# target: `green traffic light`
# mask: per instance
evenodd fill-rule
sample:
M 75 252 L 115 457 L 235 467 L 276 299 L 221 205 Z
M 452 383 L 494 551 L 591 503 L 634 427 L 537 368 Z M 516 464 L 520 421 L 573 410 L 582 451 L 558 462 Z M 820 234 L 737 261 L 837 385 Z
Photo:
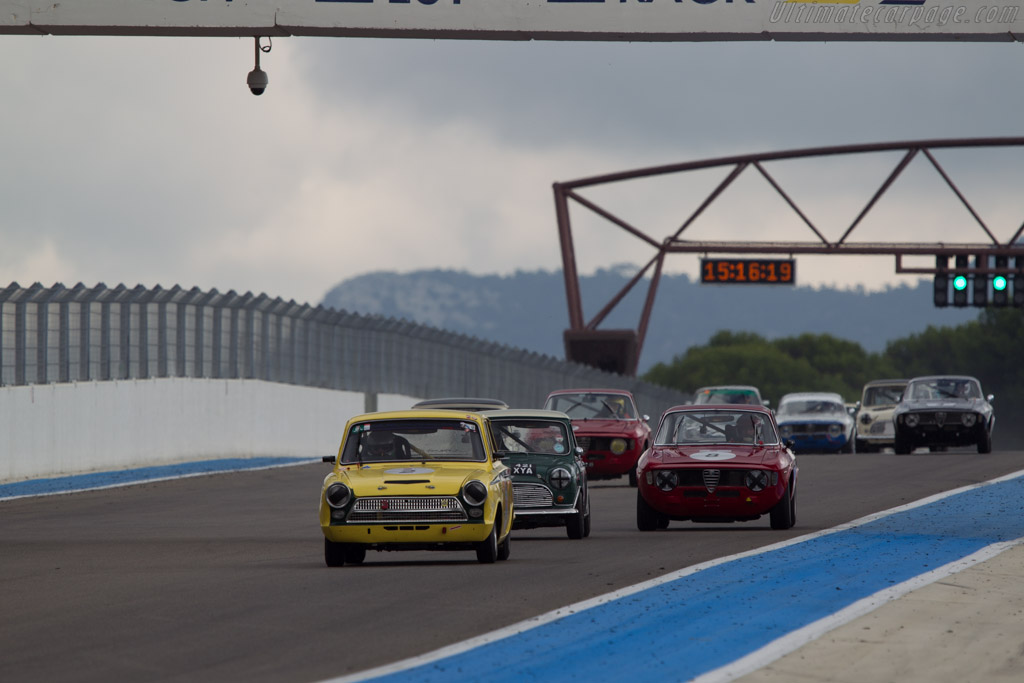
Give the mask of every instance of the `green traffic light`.
M 962 275 L 959 275 L 954 278 L 953 282 L 953 286 L 956 291 L 962 291 L 966 290 L 968 282 L 966 277 Z
M 1007 286 L 1007 280 L 1005 276 L 1000 275 L 996 275 L 993 279 L 993 289 L 996 291 L 1004 291 Z

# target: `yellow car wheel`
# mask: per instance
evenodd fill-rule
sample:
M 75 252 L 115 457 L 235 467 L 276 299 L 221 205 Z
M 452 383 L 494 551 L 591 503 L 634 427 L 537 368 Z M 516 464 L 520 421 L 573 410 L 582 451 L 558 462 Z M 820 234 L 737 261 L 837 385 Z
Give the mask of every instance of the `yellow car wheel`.
M 347 563 L 355 565 L 360 564 L 365 560 L 366 551 L 366 547 L 358 544 L 342 543 L 333 542 L 325 538 L 325 562 L 328 567 L 340 567 Z
M 491 527 L 491 532 L 485 540 L 477 544 L 476 549 L 477 558 L 480 563 L 494 563 L 498 557 L 497 530 L 497 524 Z
M 511 537 L 511 530 L 506 536 L 504 540 L 498 547 L 497 559 L 500 561 L 504 561 L 508 559 L 510 555 Z
M 339 567 L 344 565 L 344 551 L 342 544 L 333 542 L 325 538 L 325 562 L 328 567 Z

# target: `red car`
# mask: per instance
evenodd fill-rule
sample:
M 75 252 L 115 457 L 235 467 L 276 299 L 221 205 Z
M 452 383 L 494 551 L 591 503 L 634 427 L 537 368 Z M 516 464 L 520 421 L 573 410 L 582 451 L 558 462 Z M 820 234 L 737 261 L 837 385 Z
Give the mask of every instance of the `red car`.
M 653 447 L 638 462 L 637 526 L 642 532 L 666 528 L 671 520 L 715 523 L 756 520 L 767 513 L 772 529 L 790 529 L 796 522 L 797 458 L 779 438 L 777 426 L 770 410 L 761 406 L 715 405 L 689 405 L 671 408 L 662 416 Z
M 589 480 L 616 478 L 627 475 L 631 486 L 636 486 L 636 465 L 640 457 L 649 447 L 651 439 L 651 429 L 647 422 L 649 416 L 639 416 L 633 395 L 628 391 L 616 389 L 568 389 L 551 392 L 546 399 L 544 408 L 568 414 L 572 420 L 576 439 L 584 451 L 583 458 L 587 466 L 587 475 Z

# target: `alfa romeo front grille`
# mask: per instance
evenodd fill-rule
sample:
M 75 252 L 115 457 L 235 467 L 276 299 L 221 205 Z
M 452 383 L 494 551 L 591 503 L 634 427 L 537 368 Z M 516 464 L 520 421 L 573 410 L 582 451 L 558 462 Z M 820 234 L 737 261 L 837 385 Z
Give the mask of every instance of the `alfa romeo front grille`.
M 939 427 L 948 426 L 953 426 L 958 427 L 962 426 L 962 411 L 938 411 L 936 412 L 923 412 L 915 413 L 919 418 L 919 424 L 924 424 L 935 425 Z
M 517 508 L 524 507 L 550 507 L 553 503 L 553 497 L 551 491 L 545 486 L 539 484 L 513 483 L 513 490 L 514 506 Z
M 453 496 L 418 496 L 414 497 L 377 497 L 357 499 L 346 520 L 351 523 L 391 523 L 406 522 L 445 523 L 466 521 L 468 517 L 460 501 Z
M 710 468 L 710 471 L 718 473 L 714 475 L 706 474 L 709 470 L 703 469 L 689 469 L 679 471 L 679 485 L 686 487 L 705 487 L 709 477 L 717 477 L 717 487 L 725 486 L 736 487 L 744 485 L 744 478 L 747 470 L 739 469 L 728 469 Z
M 608 437 L 577 436 L 577 443 L 586 451 L 610 451 L 612 438 Z
M 717 469 L 703 469 L 703 481 L 705 486 L 709 492 L 714 492 L 717 487 L 718 487 L 721 474 L 721 471 Z

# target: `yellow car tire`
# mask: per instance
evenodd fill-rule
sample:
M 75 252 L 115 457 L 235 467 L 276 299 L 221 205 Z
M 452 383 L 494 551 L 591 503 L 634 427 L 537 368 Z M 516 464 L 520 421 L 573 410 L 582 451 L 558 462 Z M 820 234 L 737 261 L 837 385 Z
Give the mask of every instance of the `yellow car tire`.
M 491 529 L 490 533 L 486 539 L 476 545 L 476 550 L 477 558 L 480 563 L 494 563 L 498 558 L 497 523 Z

